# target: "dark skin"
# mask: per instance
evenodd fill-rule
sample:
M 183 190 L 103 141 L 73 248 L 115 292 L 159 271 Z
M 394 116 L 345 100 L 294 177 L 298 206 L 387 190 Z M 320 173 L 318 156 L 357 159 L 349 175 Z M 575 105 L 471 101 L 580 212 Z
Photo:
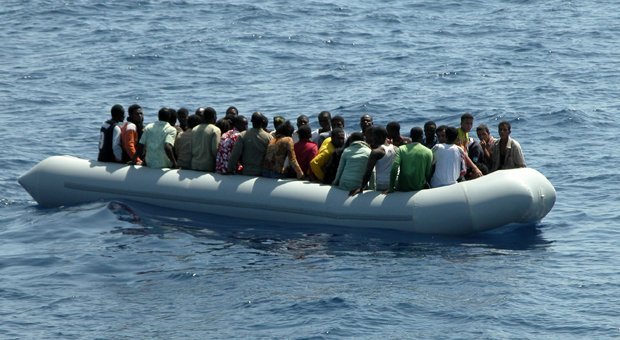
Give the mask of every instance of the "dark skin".
M 172 164 L 171 168 L 175 169 L 179 168 L 178 167 L 174 153 L 174 149 L 172 145 L 170 143 L 166 143 L 164 147 L 167 156 L 171 162 Z M 138 143 L 136 147 L 136 152 L 131 162 L 132 166 L 137 164 L 137 159 L 138 157 L 142 157 L 144 153 L 145 147 L 143 144 Z
M 379 146 L 385 143 L 385 138 L 377 145 L 375 138 L 371 137 L 366 139 L 370 142 L 372 149 L 371 153 L 369 157 L 365 173 L 360 187 L 350 191 L 348 196 L 353 196 L 363 191 L 367 185 L 372 175 L 373 170 L 376 165 L 377 161 L 385 156 L 385 150 Z

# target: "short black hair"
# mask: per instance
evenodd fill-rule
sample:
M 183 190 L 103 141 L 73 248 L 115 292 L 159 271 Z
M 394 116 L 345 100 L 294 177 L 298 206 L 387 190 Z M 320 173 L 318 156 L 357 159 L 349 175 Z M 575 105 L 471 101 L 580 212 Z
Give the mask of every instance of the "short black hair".
M 471 119 L 473 120 L 474 118 L 472 114 L 468 112 L 467 112 L 461 115 L 461 122 L 462 122 L 466 119 Z
M 191 115 L 188 117 L 187 124 L 188 128 L 191 129 L 200 124 L 202 119 L 201 120 L 200 116 L 193 114 L 195 115 Z
M 123 106 L 119 104 L 114 104 L 116 105 L 113 105 L 110 111 L 111 113 L 111 117 L 118 120 L 124 118 L 125 111 Z
M 458 132 L 456 128 L 454 127 L 447 127 L 446 130 L 446 142 L 449 144 L 453 144 L 456 140 L 458 136 Z
M 418 127 L 412 127 L 410 131 L 410 136 L 413 142 L 418 142 L 422 141 L 423 135 L 424 132 L 422 128 Z
M 139 104 L 133 104 L 129 106 L 127 111 L 129 115 L 135 114 L 134 113 L 138 110 L 142 108 Z
M 284 123 L 280 124 L 276 130 L 276 134 L 285 136 L 290 137 L 291 137 L 294 131 L 294 127 L 293 126 L 289 120 L 286 120 Z
M 312 135 L 312 133 L 311 128 L 307 125 L 303 125 L 299 127 L 297 131 L 298 133 L 299 139 L 310 139 Z

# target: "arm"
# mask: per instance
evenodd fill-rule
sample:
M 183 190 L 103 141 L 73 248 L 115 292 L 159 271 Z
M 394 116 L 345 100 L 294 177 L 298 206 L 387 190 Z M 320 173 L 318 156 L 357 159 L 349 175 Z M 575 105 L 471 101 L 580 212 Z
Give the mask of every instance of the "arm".
M 127 136 L 126 137 L 126 151 L 129 156 L 132 160 L 134 156 L 137 151 L 137 145 L 138 135 L 136 130 L 129 130 L 130 129 L 126 130 L 126 132 Z M 139 156 L 136 161 L 138 165 L 142 164 L 142 161 Z
M 513 151 L 513 161 L 516 167 L 521 168 L 526 167 L 526 165 L 522 151 L 522 150 L 519 143 L 513 140 L 512 153 Z
M 221 130 L 217 129 L 214 129 L 214 136 L 212 140 L 211 151 L 212 151 L 212 155 L 217 155 L 218 147 L 220 143 L 221 137 Z
M 141 165 L 141 161 L 140 164 L 137 162 L 139 159 L 139 157 L 142 157 L 144 150 L 144 145 L 139 143 L 138 142 L 136 149 L 136 151 L 133 156 L 131 162 L 131 164 L 136 165 Z
M 349 192 L 350 197 L 351 196 L 355 195 L 360 192 L 362 192 L 366 188 L 376 164 L 378 160 L 385 156 L 385 151 L 381 148 L 376 149 L 372 150 L 368 160 L 366 168 L 360 187 Z
M 116 126 L 114 126 L 113 131 L 112 144 L 113 152 L 116 162 L 122 162 L 122 154 L 121 135 L 121 131 L 120 127 Z
M 233 147 L 232 152 L 228 161 L 227 168 L 227 174 L 232 174 L 236 173 L 237 169 L 237 165 L 242 154 L 243 150 L 243 137 L 241 134 L 235 143 Z
M 296 173 L 298 179 L 302 179 L 304 176 L 304 174 L 300 167 L 298 161 L 297 163 L 296 155 L 294 149 L 294 144 L 292 138 L 289 138 L 288 145 L 288 153 L 289 161 L 291 165 Z
M 474 178 L 481 177 L 482 175 L 481 171 L 478 168 L 474 163 L 469 157 L 465 151 L 463 151 L 462 156 L 465 162 L 466 166 L 467 166 L 473 169 L 473 172 L 475 176 Z
M 398 148 L 396 150 L 396 154 L 394 160 L 390 174 L 390 182 L 388 190 L 385 192 L 386 194 L 395 191 L 396 180 L 397 178 L 398 172 L 400 168 L 401 158 L 400 154 L 402 149 Z
M 330 154 L 326 148 L 318 153 L 316 157 L 313 158 L 310 162 L 310 167 L 314 176 L 320 181 L 322 181 L 325 175 L 323 169 L 326 163 L 329 159 Z
M 165 152 L 167 156 L 172 164 L 171 168 L 178 168 L 178 167 L 174 153 L 174 150 L 172 144 L 168 143 L 165 143 L 164 148 L 165 148 Z
M 334 181 L 332 183 L 333 186 L 338 186 L 340 179 L 342 175 L 343 170 L 346 164 L 346 159 L 348 156 L 346 153 L 346 148 L 341 157 L 339 162 L 338 167 Z

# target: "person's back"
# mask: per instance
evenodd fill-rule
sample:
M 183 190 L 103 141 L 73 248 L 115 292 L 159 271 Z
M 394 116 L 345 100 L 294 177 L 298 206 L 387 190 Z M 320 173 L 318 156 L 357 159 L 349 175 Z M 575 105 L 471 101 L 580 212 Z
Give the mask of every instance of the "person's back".
M 462 168 L 464 153 L 463 149 L 454 143 L 455 143 L 458 134 L 457 129 L 449 126 L 446 130 L 447 143 L 436 144 L 432 149 L 433 157 L 433 164 L 435 164 L 435 170 L 431 179 L 431 187 L 439 187 L 454 184 L 456 183 L 462 172 Z
M 202 123 L 192 129 L 192 154 L 191 167 L 193 170 L 197 170 L 211 172 L 215 172 L 215 160 L 219 143 L 220 143 L 221 133 L 220 129 L 215 125 L 216 119 L 216 113 L 213 108 L 207 107 L 204 112 L 204 119 Z
M 228 173 L 228 163 L 234 147 L 241 133 L 247 129 L 247 119 L 241 115 L 231 116 L 233 122 L 232 129 L 222 134 L 216 157 L 216 172 L 219 173 L 224 174 Z M 239 163 L 234 172 L 239 172 L 243 170 Z
M 270 141 L 273 137 L 263 129 L 263 116 L 260 112 L 256 112 L 251 116 L 252 127 L 240 134 L 238 139 L 233 148 L 233 151 L 228 163 L 228 173 L 234 173 L 237 167 L 237 163 L 240 161 L 243 167 L 242 174 L 250 176 L 260 176 L 262 172 L 262 167 L 267 147 Z
M 123 151 L 121 143 L 121 135 L 122 133 L 120 125 L 123 121 L 125 116 L 125 110 L 120 104 L 116 104 L 111 109 L 111 118 L 102 124 L 100 131 L 98 161 L 103 162 L 121 162 L 123 157 Z
M 359 187 L 365 173 L 371 150 L 370 146 L 363 140 L 363 134 L 356 132 L 349 137 L 354 141 L 343 151 L 333 185 L 338 187 L 338 188 L 349 192 Z M 359 139 L 355 136 L 360 135 Z
M 171 113 L 170 108 L 161 108 L 158 114 L 159 120 L 146 126 L 138 144 L 138 148 L 132 162 L 135 164 L 137 158 L 142 156 L 145 147 L 146 149 L 146 155 L 145 159 L 147 167 L 156 168 L 173 168 L 177 167 L 176 159 L 174 155 L 174 146 L 177 130 L 168 123 Z
M 198 115 L 192 115 L 187 118 L 186 125 L 186 129 L 177 136 L 174 147 L 177 160 L 178 167 L 182 169 L 191 169 L 192 151 L 192 138 L 193 128 L 199 125 L 201 120 Z
M 323 183 L 325 175 L 324 169 L 330 158 L 332 153 L 338 148 L 344 145 L 345 140 L 344 133 L 343 129 L 333 129 L 331 135 L 331 136 L 326 139 L 320 147 L 317 154 L 310 162 L 311 175 L 315 181 Z
M 397 150 L 390 175 L 390 182 L 388 191 L 414 191 L 421 190 L 425 188 L 431 175 L 431 171 L 433 159 L 433 152 L 422 143 L 423 130 L 418 127 L 411 128 L 411 135 L 412 143 L 400 146 Z
M 294 150 L 294 145 L 292 137 L 294 130 L 294 128 L 289 121 L 285 121 L 284 123 L 280 124 L 275 132 L 274 137 L 268 144 L 264 158 L 262 174 L 264 177 L 277 178 L 285 178 L 287 175 L 287 162 L 294 170 L 297 178 L 300 179 L 304 177 L 304 174 L 297 161 Z
M 303 125 L 299 127 L 297 132 L 299 137 L 299 141 L 294 144 L 294 149 L 296 158 L 299 165 L 303 173 L 307 175 L 309 174 L 310 165 L 310 161 L 317 155 L 318 151 L 317 144 L 310 140 L 311 136 L 311 131 L 310 127 L 306 125 Z

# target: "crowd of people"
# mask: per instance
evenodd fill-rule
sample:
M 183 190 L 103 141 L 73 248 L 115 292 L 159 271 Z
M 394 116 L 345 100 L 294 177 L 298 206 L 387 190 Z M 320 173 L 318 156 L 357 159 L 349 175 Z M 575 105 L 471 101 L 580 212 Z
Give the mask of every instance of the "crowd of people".
M 325 111 L 320 112 L 317 117 L 319 128 L 311 130 L 309 117 L 302 114 L 297 117 L 295 126 L 281 115 L 273 117 L 273 129 L 269 130 L 269 119 L 260 112 L 254 112 L 249 121 L 233 106 L 228 108 L 223 118 L 217 119 L 216 109 L 199 107 L 192 116 L 186 108 L 176 109 L 164 107 L 158 111 L 158 121 L 145 125 L 143 109 L 136 103 L 128 107 L 126 122 L 124 106 L 117 104 L 111 107 L 111 118 L 101 126 L 98 161 L 115 162 L 148 166 L 154 168 L 180 168 L 230 175 L 238 174 L 274 178 L 295 178 L 333 185 L 354 195 L 368 189 L 389 193 L 395 191 L 414 191 L 454 184 L 460 181 L 474 179 L 494 171 L 526 166 L 520 144 L 510 136 L 512 126 L 505 120 L 498 124 L 498 138 L 494 138 L 486 124 L 480 124 L 476 129 L 477 140 L 471 136 L 474 118 L 469 112 L 461 116 L 459 127 L 437 125 L 432 121 L 425 122 L 424 127 L 412 127 L 409 137 L 401 135 L 399 122 L 390 122 L 385 126 L 375 125 L 372 116 L 365 114 L 360 117 L 358 131 L 346 133 L 344 117 Z

